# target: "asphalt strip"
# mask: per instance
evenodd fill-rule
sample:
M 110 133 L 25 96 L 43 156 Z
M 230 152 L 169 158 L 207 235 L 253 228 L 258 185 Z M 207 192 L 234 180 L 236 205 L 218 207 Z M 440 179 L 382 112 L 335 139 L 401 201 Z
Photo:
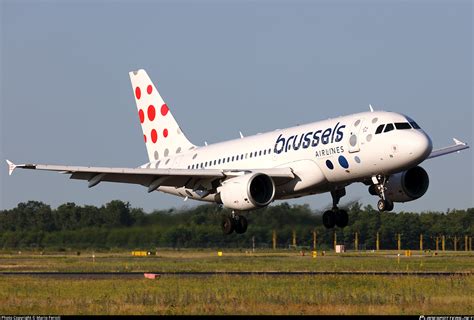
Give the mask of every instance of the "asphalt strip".
M 147 272 L 0 272 L 0 276 L 22 276 L 48 278 L 85 278 L 89 279 L 110 278 L 144 278 L 145 274 L 154 275 L 158 278 L 162 276 L 175 276 L 179 277 L 192 276 L 306 276 L 329 275 L 362 276 L 360 275 L 387 276 L 472 276 L 474 273 L 462 271 L 463 272 L 428 271 L 424 272 L 390 271 L 264 271 L 260 272 L 256 271 L 239 271 L 217 272 L 170 272 L 151 271 Z

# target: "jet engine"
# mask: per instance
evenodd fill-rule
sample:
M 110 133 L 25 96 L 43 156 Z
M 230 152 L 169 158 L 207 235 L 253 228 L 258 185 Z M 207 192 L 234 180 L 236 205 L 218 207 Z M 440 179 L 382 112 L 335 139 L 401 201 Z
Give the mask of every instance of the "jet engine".
M 251 210 L 267 206 L 268 204 L 272 202 L 275 194 L 275 186 L 272 178 L 265 174 L 261 173 L 256 173 L 252 174 L 246 174 L 229 179 L 224 181 L 218 189 L 220 198 L 220 201 L 225 207 L 236 210 Z
M 421 167 L 417 166 L 405 171 L 392 175 L 391 175 L 386 185 L 385 196 L 393 202 L 408 202 L 422 197 L 427 191 L 429 184 L 429 178 L 427 172 Z M 377 194 L 373 185 L 369 189 L 370 194 Z

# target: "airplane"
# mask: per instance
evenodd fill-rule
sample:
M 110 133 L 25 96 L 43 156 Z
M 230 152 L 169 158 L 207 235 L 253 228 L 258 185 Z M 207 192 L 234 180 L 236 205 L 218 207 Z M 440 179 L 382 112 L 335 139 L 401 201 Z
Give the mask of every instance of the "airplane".
M 137 168 L 90 167 L 34 164 L 15 164 L 7 160 L 10 176 L 16 168 L 54 171 L 69 174 L 71 179 L 87 180 L 89 189 L 102 182 L 138 184 L 146 187 L 148 192 L 159 191 L 184 198 L 217 203 L 232 210 L 232 215 L 224 217 L 221 226 L 224 234 L 245 233 L 249 224 L 243 213 L 267 206 L 274 201 L 330 192 L 332 199 L 332 209 L 324 212 L 322 218 L 325 228 L 347 227 L 349 217 L 346 211 L 338 207 L 339 201 L 346 193 L 345 187 L 355 182 L 367 184 L 369 193 L 379 197 L 377 207 L 379 211 L 392 211 L 396 202 L 413 201 L 423 196 L 428 189 L 429 175 L 419 164 L 426 160 L 470 148 L 467 144 L 454 138 L 454 145 L 432 151 L 432 140 L 411 117 L 394 112 L 376 111 L 371 107 L 369 111 L 258 134 L 218 143 L 201 146 L 196 146 L 188 140 L 145 70 L 141 69 L 129 73 L 149 161 Z

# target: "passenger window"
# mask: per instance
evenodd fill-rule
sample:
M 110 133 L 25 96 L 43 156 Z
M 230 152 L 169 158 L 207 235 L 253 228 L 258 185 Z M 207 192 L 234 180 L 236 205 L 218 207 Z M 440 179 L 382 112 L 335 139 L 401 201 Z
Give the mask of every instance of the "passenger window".
M 266 148 L 263 152 L 263 155 L 266 155 L 266 150 L 267 152 Z
M 231 160 L 233 163 L 234 159 L 234 156 L 232 156 Z
M 384 125 L 385 124 L 382 124 L 378 126 L 376 130 L 375 134 L 379 134 L 383 131 Z
M 411 129 L 411 127 L 409 123 L 407 122 L 402 122 L 400 123 L 395 123 L 395 126 L 397 130 L 400 130 Z
M 218 159 L 218 164 L 221 164 L 221 159 Z
M 250 153 L 250 158 L 252 158 L 253 153 Z
M 230 157 L 228 157 L 227 160 L 227 162 L 230 162 Z
M 387 124 L 385 128 L 384 133 L 394 130 L 394 125 L 392 123 L 388 123 L 390 124 Z
M 415 129 L 421 129 L 417 123 L 413 121 L 409 123 L 411 124 L 411 126 Z
M 259 152 L 259 156 L 261 156 L 262 155 L 262 151 L 260 150 Z

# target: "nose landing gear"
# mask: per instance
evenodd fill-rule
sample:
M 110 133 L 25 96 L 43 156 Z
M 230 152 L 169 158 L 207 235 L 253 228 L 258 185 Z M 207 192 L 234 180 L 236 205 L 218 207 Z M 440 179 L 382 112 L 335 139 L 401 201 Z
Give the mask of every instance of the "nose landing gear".
M 387 211 L 392 211 L 394 208 L 394 202 L 389 199 L 385 197 L 385 192 L 386 188 L 385 186 L 388 181 L 388 177 L 379 175 L 372 177 L 373 185 L 369 187 L 369 193 L 373 194 L 374 195 L 378 195 L 380 198 L 377 204 L 377 207 L 380 212 Z
M 387 211 L 391 211 L 394 209 L 394 205 L 393 201 L 392 201 L 388 199 L 379 199 L 378 204 L 377 202 L 377 207 L 380 212 Z
M 343 228 L 348 225 L 348 215 L 347 211 L 338 208 L 338 204 L 340 199 L 346 194 L 345 188 L 341 188 L 343 189 L 338 189 L 331 191 L 331 195 L 333 200 L 333 206 L 331 210 L 325 211 L 322 217 L 323 221 L 323 225 L 327 228 L 333 228 L 336 226 Z

